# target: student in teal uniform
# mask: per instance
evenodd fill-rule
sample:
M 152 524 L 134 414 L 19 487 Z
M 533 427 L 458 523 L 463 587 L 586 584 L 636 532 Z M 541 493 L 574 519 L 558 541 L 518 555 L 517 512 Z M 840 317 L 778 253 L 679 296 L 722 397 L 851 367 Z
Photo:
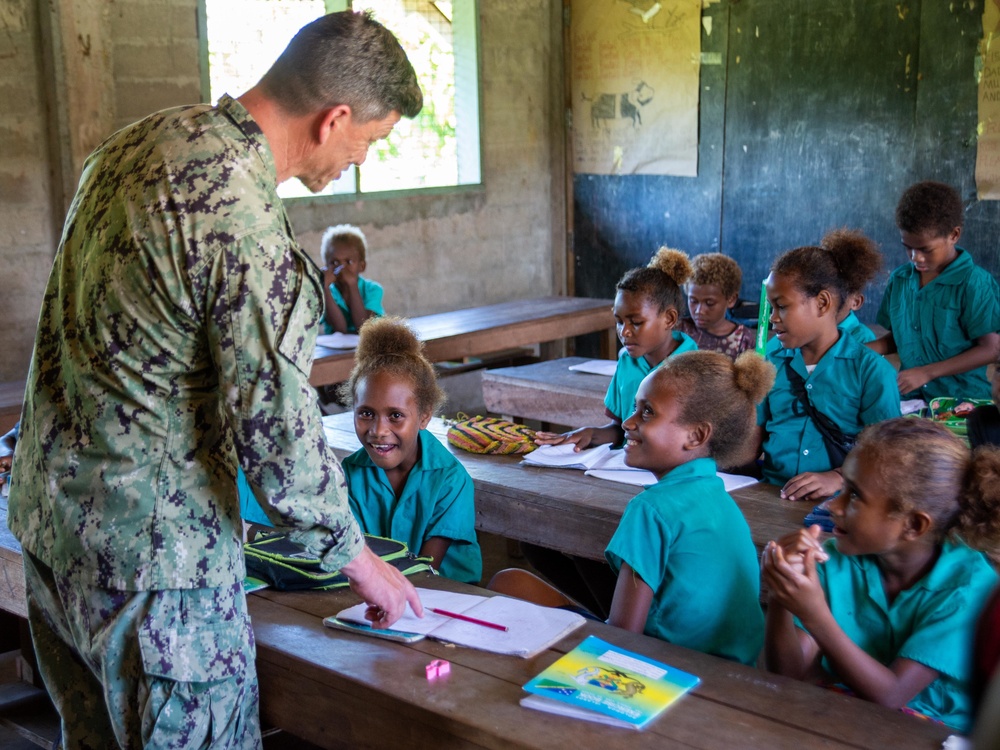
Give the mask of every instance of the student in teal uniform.
M 838 229 L 827 233 L 820 243 L 823 248 L 849 243 L 864 247 L 864 251 L 857 254 L 852 261 L 851 273 L 845 277 L 845 297 L 837 314 L 838 327 L 852 336 L 860 343 L 865 344 L 876 339 L 874 332 L 859 320 L 856 313 L 864 304 L 866 287 L 882 268 L 882 257 L 875 242 L 858 230 Z
M 460 462 L 425 428 L 445 397 L 413 331 L 400 318 L 371 319 L 362 326 L 355 366 L 348 381 L 342 386 L 341 396 L 353 408 L 356 433 L 363 447 L 342 462 L 348 485 L 351 508 L 364 533 L 400 540 L 420 555 L 433 558 L 433 566 L 445 577 L 478 585 L 482 574 L 482 560 L 475 530 L 473 482 Z
M 765 654 L 768 668 L 785 676 L 843 685 L 858 696 L 891 707 L 904 707 L 966 732 L 970 717 L 970 652 L 977 617 L 999 578 L 980 550 L 1000 551 L 1000 451 L 993 449 L 973 453 L 944 427 L 928 420 L 900 418 L 867 428 L 844 464 L 845 491 L 828 503 L 835 525 L 833 540 L 820 544 L 816 526 L 768 544 L 762 558 L 762 576 L 769 593 Z
M 742 281 L 742 272 L 735 260 L 721 253 L 707 253 L 696 256 L 692 262 L 692 274 L 686 286 L 687 305 L 690 318 L 683 318 L 678 322 L 677 329 L 690 336 L 701 350 L 720 351 L 735 360 L 743 351 L 755 349 L 755 333 L 744 325 L 732 320 L 727 316 L 737 303 Z
M 603 426 L 580 428 L 564 434 L 536 432 L 536 443 L 543 444 L 573 443 L 578 450 L 606 443 L 620 444 L 623 435 L 622 420 L 632 412 L 636 391 L 643 378 L 672 355 L 697 349 L 697 344 L 689 336 L 675 329 L 684 301 L 681 287 L 691 275 L 691 263 L 683 252 L 661 246 L 646 268 L 634 268 L 627 272 L 618 283 L 613 309 L 618 336 L 623 345 L 619 353 L 617 367 L 605 399 L 606 413 L 611 421 Z
M 896 269 L 890 277 L 876 320 L 889 332 L 869 345 L 880 354 L 898 353 L 902 365 L 898 375 L 898 389 L 904 398 L 921 398 L 927 401 L 935 397 L 990 398 L 990 388 L 985 368 L 1000 356 L 1000 288 L 990 273 L 976 266 L 969 252 L 957 246 L 963 228 L 963 206 L 958 192 L 947 184 L 927 181 L 915 184 L 905 191 L 896 209 L 896 222 L 910 262 Z
M 756 552 L 746 520 L 717 475 L 717 468 L 745 463 L 753 446 L 754 407 L 772 385 L 774 368 L 752 352 L 743 353 L 735 362 L 721 352 L 697 351 L 675 355 L 644 379 L 638 389 L 634 412 L 624 421 L 626 464 L 651 471 L 659 480 L 629 502 L 605 554 L 617 577 L 608 624 L 747 664 L 753 664 L 763 642 L 764 619 L 759 602 L 759 574 Z M 551 606 L 566 601 L 536 578 L 514 569 L 497 573 L 489 588 Z
M 782 496 L 787 499 L 821 501 L 843 488 L 839 467 L 846 452 L 839 454 L 828 446 L 820 426 L 804 407 L 806 402 L 835 425 L 843 442 L 857 436 L 865 425 L 901 415 L 894 368 L 883 358 L 837 327 L 836 315 L 851 288 L 859 288 L 857 278 L 866 278 L 873 263 L 870 254 L 878 254 L 872 242 L 861 241 L 856 233 L 845 233 L 830 238 L 826 247 L 804 247 L 787 252 L 775 262 L 765 284 L 772 309 L 770 321 L 776 333 L 767 350 L 767 358 L 777 367 L 776 383 L 757 411 L 764 457 L 763 480 L 782 486 Z
M 350 225 L 338 225 L 327 228 L 321 240 L 321 254 L 323 261 L 325 307 L 324 322 L 325 328 L 324 333 L 356 333 L 364 322 L 372 317 L 384 315 L 382 285 L 360 275 L 366 270 L 367 241 L 360 228 Z

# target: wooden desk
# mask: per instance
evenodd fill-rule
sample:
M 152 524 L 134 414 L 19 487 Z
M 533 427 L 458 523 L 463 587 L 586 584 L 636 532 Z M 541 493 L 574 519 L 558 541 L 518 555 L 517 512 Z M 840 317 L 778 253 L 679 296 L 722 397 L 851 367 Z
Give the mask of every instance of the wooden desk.
M 24 380 L 16 381 L 0 382 L 0 435 L 6 434 L 20 418 L 26 385 Z
M 25 581 L 22 560 L 22 553 L 20 544 L 10 531 L 7 524 L 7 498 L 0 498 L 0 610 L 6 611 L 23 618 L 27 618 L 27 610 L 25 594 Z
M 588 361 L 581 357 L 568 357 L 527 365 L 484 370 L 482 376 L 482 384 L 484 403 L 489 411 L 519 422 L 527 419 L 572 427 L 603 425 L 607 423 L 604 401 L 611 380 L 609 376 L 571 371 L 570 366 Z
M 283 728 L 319 746 L 333 750 L 368 748 L 439 750 L 443 748 L 496 748 L 641 750 L 680 747 L 713 750 L 740 748 L 794 749 L 829 748 L 836 750 L 897 747 L 932 750 L 940 747 L 949 730 L 867 702 L 593 622 L 531 660 L 498 655 L 426 641 L 400 644 L 323 628 L 321 619 L 359 601 L 350 591 L 282 593 L 263 591 L 248 598 L 255 633 L 262 722 Z M 590 634 L 700 676 L 703 683 L 640 733 L 521 708 L 522 685 Z M 415 585 L 485 594 L 482 590 L 423 574 L 413 578 Z M 424 667 L 435 657 L 449 660 L 452 673 L 435 681 L 426 681 Z
M 607 331 L 602 340 L 602 357 L 612 357 L 615 350 L 614 320 L 611 300 L 589 298 L 552 296 L 533 299 L 521 300 L 411 318 L 409 322 L 425 345 L 425 353 L 431 361 L 458 360 L 497 351 L 548 342 L 599 331 Z M 353 367 L 354 351 L 346 351 L 314 361 L 309 382 L 315 386 L 345 381 Z
M 597 560 L 604 560 L 604 551 L 619 522 L 626 505 L 642 488 L 585 476 L 582 471 L 532 467 L 520 465 L 521 456 L 486 456 L 469 453 L 448 447 L 470 473 L 475 486 L 476 526 L 479 530 Z M 753 540 L 759 551 L 770 541 L 800 527 L 812 504 L 787 502 L 778 499 L 778 487 L 766 484 L 757 484 L 734 491 L 732 496 L 748 520 Z M 354 431 L 352 414 L 348 412 L 323 418 L 328 441 L 340 459 L 361 447 Z M 447 446 L 446 427 L 440 418 L 434 418 L 428 428 Z

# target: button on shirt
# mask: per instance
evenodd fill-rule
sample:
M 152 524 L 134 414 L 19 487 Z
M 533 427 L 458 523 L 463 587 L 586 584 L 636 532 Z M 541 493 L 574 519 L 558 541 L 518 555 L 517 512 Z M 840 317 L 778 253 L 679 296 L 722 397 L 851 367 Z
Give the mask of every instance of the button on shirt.
M 979 337 L 1000 331 L 1000 287 L 990 273 L 975 264 L 967 250 L 957 247 L 958 255 L 934 280 L 920 289 L 920 275 L 911 263 L 900 266 L 891 275 L 878 312 L 877 322 L 892 333 L 903 369 L 909 369 L 949 359 L 970 349 Z M 990 398 L 991 391 L 985 365 L 966 372 L 934 379 L 903 398 L 931 399 L 937 397 Z
M 794 368 L 804 381 L 809 398 L 817 410 L 833 420 L 846 435 L 856 435 L 867 425 L 901 415 L 895 370 L 887 360 L 862 344 L 850 335 L 842 332 L 837 341 L 809 374 L 799 349 L 789 349 L 769 343 L 766 358 L 776 366 L 776 382 L 758 408 L 758 423 L 765 429 L 763 477 L 767 482 L 780 485 L 802 472 L 824 472 L 833 468 L 821 434 L 794 394 L 788 374 L 788 368 Z

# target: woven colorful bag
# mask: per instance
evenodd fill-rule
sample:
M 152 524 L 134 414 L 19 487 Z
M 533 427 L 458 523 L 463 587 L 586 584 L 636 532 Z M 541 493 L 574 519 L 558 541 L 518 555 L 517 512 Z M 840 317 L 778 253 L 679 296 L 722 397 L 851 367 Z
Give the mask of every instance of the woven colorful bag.
M 503 455 L 528 453 L 537 447 L 533 441 L 535 431 L 525 426 L 497 418 L 477 416 L 469 418 L 461 414 L 458 420 L 451 423 L 447 432 L 448 442 L 454 447 L 477 454 L 496 454 Z

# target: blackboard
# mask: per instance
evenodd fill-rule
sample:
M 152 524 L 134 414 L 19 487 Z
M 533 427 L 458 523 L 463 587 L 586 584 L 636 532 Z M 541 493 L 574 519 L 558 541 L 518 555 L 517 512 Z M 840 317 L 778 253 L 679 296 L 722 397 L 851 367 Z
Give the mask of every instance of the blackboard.
M 975 72 L 981 34 L 982 3 L 876 0 L 725 0 L 702 11 L 713 18 L 711 35 L 702 31 L 702 52 L 719 54 L 722 65 L 702 65 L 698 177 L 574 175 L 574 239 L 576 294 L 610 297 L 616 279 L 628 268 L 644 264 L 662 243 L 695 254 L 719 250 L 737 259 L 744 271 L 743 297 L 754 299 L 773 259 L 784 250 L 818 242 L 826 230 L 842 226 L 860 228 L 881 244 L 887 271 L 871 286 L 861 319 L 873 321 L 888 271 L 905 261 L 893 215 L 897 199 L 906 186 L 921 179 L 939 179 L 959 188 L 967 207 L 962 245 L 971 251 L 976 261 L 1000 278 L 1000 201 L 977 201 L 974 178 L 977 108 Z

